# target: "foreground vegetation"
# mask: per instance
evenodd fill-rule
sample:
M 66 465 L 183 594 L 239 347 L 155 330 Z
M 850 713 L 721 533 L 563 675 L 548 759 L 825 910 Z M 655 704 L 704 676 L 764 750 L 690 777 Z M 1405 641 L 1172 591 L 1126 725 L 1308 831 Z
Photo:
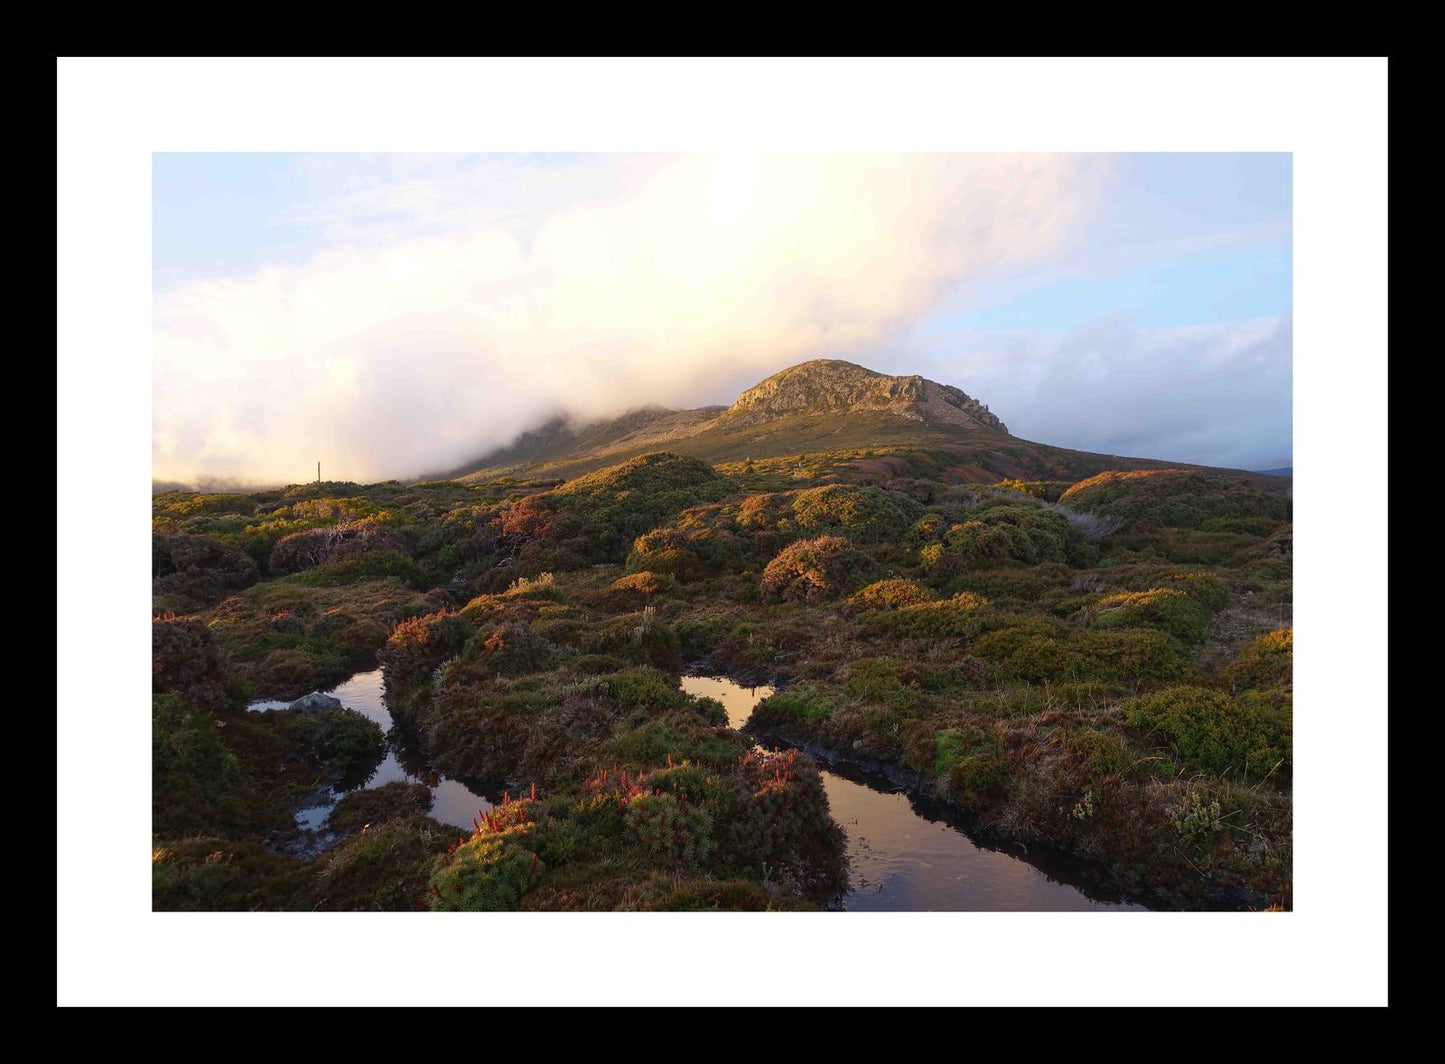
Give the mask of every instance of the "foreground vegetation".
M 308 485 L 248 495 L 163 494 L 155 496 L 154 901 L 158 908 L 779 908 L 824 906 L 844 886 L 843 845 L 809 756 L 755 751 L 715 703 L 680 691 L 684 662 L 700 661 L 778 686 L 748 725 L 758 735 L 871 768 L 965 809 L 979 830 L 1100 860 L 1125 888 L 1176 908 L 1291 905 L 1291 547 L 1288 498 L 1254 480 L 1195 470 L 1109 470 L 1088 478 L 972 482 L 945 451 L 838 452 L 711 465 L 695 457 L 652 452 L 571 480 Z M 392 714 L 436 770 L 506 795 L 466 833 L 431 820 L 427 788 L 402 785 L 351 793 L 330 816 L 341 843 L 312 861 L 296 856 L 293 808 L 306 792 L 365 773 L 383 751 L 376 726 L 346 711 L 246 713 L 249 698 L 293 698 L 381 664 Z

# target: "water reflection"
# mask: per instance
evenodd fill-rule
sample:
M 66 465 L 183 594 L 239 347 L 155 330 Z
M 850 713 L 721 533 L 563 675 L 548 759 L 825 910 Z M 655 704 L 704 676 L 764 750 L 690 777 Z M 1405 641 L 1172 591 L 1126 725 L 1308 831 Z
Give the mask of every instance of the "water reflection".
M 443 823 L 469 829 L 479 810 L 490 810 L 492 802 L 462 781 L 441 776 L 432 769 L 409 736 L 395 726 L 384 700 L 382 671 L 378 669 L 357 674 L 326 693 L 338 698 L 345 707 L 355 710 L 377 723 L 387 735 L 387 754 L 378 767 L 364 781 L 347 780 L 326 791 L 314 805 L 299 810 L 296 815 L 298 825 L 310 831 L 318 831 L 342 794 L 355 789 L 373 789 L 392 782 L 422 783 L 431 789 L 433 797 L 432 817 Z M 250 710 L 266 710 L 283 708 L 290 703 L 269 700 L 251 703 Z
M 958 817 L 941 804 L 908 796 L 880 777 L 819 763 L 832 815 L 847 835 L 851 883 L 841 905 L 848 910 L 1051 911 L 1141 909 L 1108 888 L 1088 881 L 1089 866 L 1061 857 L 1014 854 L 977 844 L 962 829 Z M 722 676 L 685 676 L 681 684 L 688 693 L 715 698 L 726 707 L 730 724 L 740 729 L 758 701 L 774 692 L 769 686 L 745 687 Z

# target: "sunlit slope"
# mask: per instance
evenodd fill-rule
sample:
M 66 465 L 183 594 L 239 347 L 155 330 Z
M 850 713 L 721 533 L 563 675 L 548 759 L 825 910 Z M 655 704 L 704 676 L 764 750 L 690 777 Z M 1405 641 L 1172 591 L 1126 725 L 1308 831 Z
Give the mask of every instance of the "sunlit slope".
M 1106 470 L 1164 468 L 1181 463 L 1077 451 L 1016 438 L 988 408 L 959 389 L 914 376 L 890 376 L 837 360 L 814 360 L 787 369 L 744 391 L 731 407 L 676 411 L 653 408 L 634 411 L 613 420 L 574 426 L 559 418 L 449 475 L 471 484 L 506 477 L 551 477 L 567 479 L 659 449 L 698 457 L 714 465 L 800 459 L 815 476 L 823 465 L 866 477 L 914 476 L 958 482 L 991 483 L 1003 479 L 1077 481 Z

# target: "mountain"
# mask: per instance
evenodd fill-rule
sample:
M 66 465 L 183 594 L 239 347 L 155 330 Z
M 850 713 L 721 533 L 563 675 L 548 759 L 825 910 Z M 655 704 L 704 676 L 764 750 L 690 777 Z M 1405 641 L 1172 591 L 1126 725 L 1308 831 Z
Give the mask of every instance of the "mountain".
M 1263 470 L 1258 472 L 1264 475 L 1278 476 L 1283 477 L 1292 477 L 1292 466 Z
M 986 429 L 1008 434 L 1005 426 L 989 409 L 957 388 L 915 376 L 888 376 L 845 361 L 818 359 L 785 369 L 743 392 L 717 420 L 716 424 L 732 426 L 761 423 L 799 414 L 826 413 L 832 416 L 862 413 L 887 413 L 910 421 L 969 429 Z
M 657 407 L 640 408 L 611 420 L 580 422 L 558 417 L 445 476 L 475 484 L 505 477 L 575 477 L 647 452 L 664 450 L 696 456 L 716 465 L 820 455 L 863 476 L 917 476 L 961 482 L 987 483 L 1005 479 L 1076 481 L 1110 469 L 1165 468 L 1181 464 L 1077 451 L 1016 438 L 987 406 L 958 388 L 915 375 L 889 376 L 846 361 L 817 359 L 786 368 L 742 392 L 731 406 L 675 411 Z

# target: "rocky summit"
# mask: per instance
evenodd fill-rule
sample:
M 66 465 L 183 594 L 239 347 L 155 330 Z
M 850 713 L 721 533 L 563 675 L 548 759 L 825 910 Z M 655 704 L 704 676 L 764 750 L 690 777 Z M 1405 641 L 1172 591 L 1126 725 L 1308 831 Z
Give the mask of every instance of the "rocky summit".
M 804 413 L 886 412 L 914 421 L 970 428 L 985 428 L 1007 433 L 1006 425 L 983 404 L 959 389 L 915 375 L 889 376 L 843 360 L 818 359 L 792 366 L 745 390 L 719 419 L 718 424 L 748 424 Z

